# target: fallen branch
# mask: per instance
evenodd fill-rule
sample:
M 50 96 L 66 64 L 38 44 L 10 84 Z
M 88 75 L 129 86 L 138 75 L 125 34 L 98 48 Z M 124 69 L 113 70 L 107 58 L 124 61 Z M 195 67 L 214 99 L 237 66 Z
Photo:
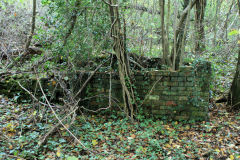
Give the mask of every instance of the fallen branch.
M 64 128 L 76 141 L 77 142 L 86 150 L 91 153 L 92 153 L 94 152 L 90 151 L 90 149 L 89 149 L 75 136 L 63 123 L 58 116 L 53 108 L 53 107 L 48 100 L 44 91 L 43 90 L 43 89 L 38 77 L 37 76 L 37 81 L 39 85 L 41 91 L 48 105 L 52 111 L 54 115 L 59 122 Z
M 75 94 L 74 99 L 81 93 L 88 83 L 92 78 L 93 76 L 96 72 L 104 63 L 101 64 L 95 69 L 84 83 L 78 92 Z
M 56 131 L 55 130 L 62 124 L 59 122 L 51 128 L 47 133 L 47 134 L 44 135 L 43 138 L 40 138 L 39 147 L 46 142 L 47 138 L 52 134 Z M 72 114 L 79 108 L 77 106 L 73 111 L 68 114 L 63 118 L 60 120 L 63 121 Z
M 161 80 L 162 80 L 163 77 L 160 77 L 153 85 L 151 89 L 148 93 L 144 98 L 143 103 L 142 101 L 141 105 L 138 106 L 141 107 L 144 103 L 147 97 L 151 94 L 157 83 Z

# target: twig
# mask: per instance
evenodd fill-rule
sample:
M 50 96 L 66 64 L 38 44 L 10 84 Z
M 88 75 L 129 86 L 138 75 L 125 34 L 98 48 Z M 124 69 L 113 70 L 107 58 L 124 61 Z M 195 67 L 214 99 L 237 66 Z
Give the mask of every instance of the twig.
M 113 5 L 109 3 L 104 0 L 102 0 L 104 3 L 112 7 L 118 7 L 118 5 Z
M 45 143 L 46 139 L 56 130 L 61 123 L 59 122 L 49 130 L 47 134 L 45 134 L 43 138 L 39 138 L 41 139 L 39 145 L 40 146 Z M 77 106 L 75 109 L 63 118 L 60 120 L 63 121 L 69 116 L 73 113 L 79 108 Z
M 96 110 L 91 110 L 86 108 L 82 106 L 79 108 L 81 108 L 90 112 L 92 112 L 96 113 L 102 110 L 105 110 L 109 108 L 109 106 L 105 108 L 100 108 Z M 109 98 L 109 96 L 103 95 L 97 95 L 95 96 L 94 96 L 83 99 L 81 100 L 84 101 L 92 98 L 99 97 Z M 115 99 L 117 100 L 113 100 L 113 97 L 111 97 L 111 101 L 113 101 L 121 110 L 121 108 L 118 104 L 119 100 Z
M 146 99 L 152 92 L 156 85 L 163 77 L 160 77 L 153 85 L 150 91 L 149 92 L 144 98 L 143 103 L 142 101 L 141 105 L 138 106 L 141 107 L 144 103 Z
M 78 92 L 75 94 L 74 99 L 79 95 L 86 86 L 87 84 L 91 79 L 96 72 L 104 63 L 103 63 L 99 65 L 92 73 L 84 83 Z
M 39 103 L 45 106 L 48 106 L 48 104 L 42 102 L 37 99 L 31 92 L 21 85 L 19 81 L 17 82 L 20 87 L 25 91 L 35 100 Z
M 111 99 L 112 95 L 111 97 L 112 87 L 112 74 L 111 70 L 110 71 L 109 84 L 109 106 L 108 106 L 110 109 L 111 105 Z M 113 59 L 113 55 L 111 57 L 110 68 L 110 70 L 112 65 Z
M 91 153 L 94 153 L 88 149 L 73 133 L 65 126 L 58 116 L 50 103 L 47 98 L 45 93 L 44 92 L 41 84 L 38 77 L 37 76 L 37 81 L 39 85 L 41 91 L 48 105 L 52 111 L 54 115 L 59 122 L 70 135 L 80 144 L 83 148 Z
M 147 70 L 145 68 L 135 61 L 130 58 L 129 57 L 129 61 L 135 64 L 143 70 Z

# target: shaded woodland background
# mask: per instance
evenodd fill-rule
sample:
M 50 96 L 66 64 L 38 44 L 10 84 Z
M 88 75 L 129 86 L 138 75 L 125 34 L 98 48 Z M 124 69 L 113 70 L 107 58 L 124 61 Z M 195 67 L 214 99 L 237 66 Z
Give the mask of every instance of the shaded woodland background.
M 1 95 L 1 112 L 3 113 L 1 127 L 3 138 L 0 156 L 11 159 L 52 159 L 56 158 L 65 159 L 81 158 L 86 159 L 97 157 L 96 159 L 124 159 L 163 158 L 170 157 L 178 159 L 197 158 L 208 158 L 239 159 L 239 139 L 237 135 L 239 131 L 240 81 L 239 77 L 240 67 L 240 27 L 240 0 L 234 0 L 94 0 L 0 0 L 0 81 L 7 82 L 13 80 L 31 97 L 31 101 L 21 99 L 20 93 L 13 93 L 14 96 Z M 182 122 L 160 121 L 146 118 L 138 107 L 137 98 L 134 88 L 133 71 L 155 70 L 164 69 L 173 71 L 178 70 L 181 65 L 194 65 L 202 61 L 209 61 L 212 65 L 213 76 L 210 88 L 209 107 L 212 122 L 203 122 L 195 124 L 191 122 Z M 124 102 L 121 107 L 116 109 L 111 107 L 112 102 L 110 97 L 108 107 L 91 110 L 78 104 L 82 101 L 78 97 L 95 72 L 118 73 L 120 77 Z M 56 93 L 45 92 L 40 82 L 40 78 L 49 78 L 52 86 L 60 86 L 63 92 L 58 103 L 49 98 Z M 79 71 L 93 71 L 76 93 L 74 87 L 66 83 L 69 79 L 73 79 Z M 35 88 L 40 88 L 41 98 L 36 97 L 36 92 L 29 92 L 17 79 L 28 79 L 35 77 L 38 83 Z M 196 134 L 200 135 L 204 147 L 191 136 Z M 191 143 L 193 150 L 186 147 L 182 150 L 187 143 Z M 190 139 L 183 143 L 177 139 Z M 221 148 L 219 143 L 226 147 Z M 213 146 L 210 141 L 214 142 Z

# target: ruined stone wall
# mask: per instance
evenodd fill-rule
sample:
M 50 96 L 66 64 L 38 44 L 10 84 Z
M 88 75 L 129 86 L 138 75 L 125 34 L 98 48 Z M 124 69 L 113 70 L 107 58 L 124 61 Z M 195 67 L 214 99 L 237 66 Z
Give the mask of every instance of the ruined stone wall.
M 155 116 L 160 118 L 185 119 L 206 120 L 208 116 L 209 87 L 211 75 L 211 67 L 209 62 L 202 63 L 204 62 L 197 64 L 196 63 L 195 67 L 187 66 L 181 67 L 179 71 L 156 70 L 143 72 L 134 72 L 135 78 L 134 86 L 136 93 L 136 98 L 138 102 L 144 110 L 144 112 Z M 108 107 L 109 88 L 110 89 L 109 77 L 110 79 L 109 73 L 96 73 L 93 79 L 90 83 L 86 91 L 88 97 L 92 97 L 88 104 L 90 108 L 95 106 L 100 107 Z M 112 90 L 111 95 L 114 101 L 118 101 L 118 104 L 123 105 L 122 98 L 122 92 L 120 83 L 116 75 L 112 75 Z
M 133 87 L 135 90 L 136 99 L 139 106 L 143 109 L 146 114 L 161 118 L 182 119 L 206 120 L 208 116 L 209 86 L 211 79 L 211 66 L 209 62 L 203 62 L 194 64 L 194 67 L 190 66 L 181 66 L 179 71 L 159 70 L 155 70 L 134 72 L 134 78 Z M 80 95 L 82 100 L 83 105 L 91 109 L 96 109 L 109 106 L 110 77 L 110 73 L 98 72 L 93 77 L 84 90 Z M 111 93 L 112 105 L 122 107 L 123 105 L 121 85 L 117 74 L 113 73 L 111 76 Z M 0 82 L 0 94 L 13 95 L 24 95 L 24 92 L 29 98 L 30 96 L 19 87 L 15 80 Z M 69 89 L 76 93 L 80 88 L 89 75 L 89 73 L 84 73 L 82 72 L 78 74 L 70 75 L 71 79 L 65 82 L 67 83 Z M 35 90 L 37 80 L 29 78 L 22 80 L 25 87 L 36 94 L 39 98 L 42 95 L 40 89 Z M 47 93 L 51 93 L 55 88 L 50 78 L 42 78 L 41 81 L 43 87 Z M 61 89 L 57 89 L 54 95 L 49 95 L 52 99 L 57 101 L 59 97 L 56 93 L 61 96 Z

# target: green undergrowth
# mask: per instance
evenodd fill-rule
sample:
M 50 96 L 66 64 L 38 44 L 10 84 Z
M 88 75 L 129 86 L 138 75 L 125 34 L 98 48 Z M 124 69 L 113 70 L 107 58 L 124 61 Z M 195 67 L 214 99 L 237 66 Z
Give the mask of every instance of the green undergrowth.
M 35 106 L 31 104 L 16 104 L 14 100 L 8 99 L 0 96 L 0 144 L 0 159 L 65 159 L 69 160 L 82 159 L 198 159 L 202 158 L 215 159 L 221 158 L 240 159 L 238 147 L 239 139 L 238 135 L 240 123 L 239 124 L 240 114 L 234 114 L 221 111 L 211 113 L 211 121 L 205 122 L 160 120 L 152 118 L 147 118 L 143 116 L 138 116 L 136 122 L 132 123 L 118 112 L 113 110 L 109 110 L 98 114 L 79 114 L 76 119 L 69 129 L 83 144 L 89 151 L 83 148 L 62 126 L 48 138 L 45 144 L 39 146 L 41 140 L 51 127 L 55 125 L 57 121 L 50 110 L 48 108 L 44 114 L 43 112 L 45 108 L 41 106 Z M 69 119 L 63 123 L 68 127 L 67 123 L 72 120 Z M 59 115 L 60 109 L 55 109 Z M 33 117 L 33 121 L 28 121 Z

